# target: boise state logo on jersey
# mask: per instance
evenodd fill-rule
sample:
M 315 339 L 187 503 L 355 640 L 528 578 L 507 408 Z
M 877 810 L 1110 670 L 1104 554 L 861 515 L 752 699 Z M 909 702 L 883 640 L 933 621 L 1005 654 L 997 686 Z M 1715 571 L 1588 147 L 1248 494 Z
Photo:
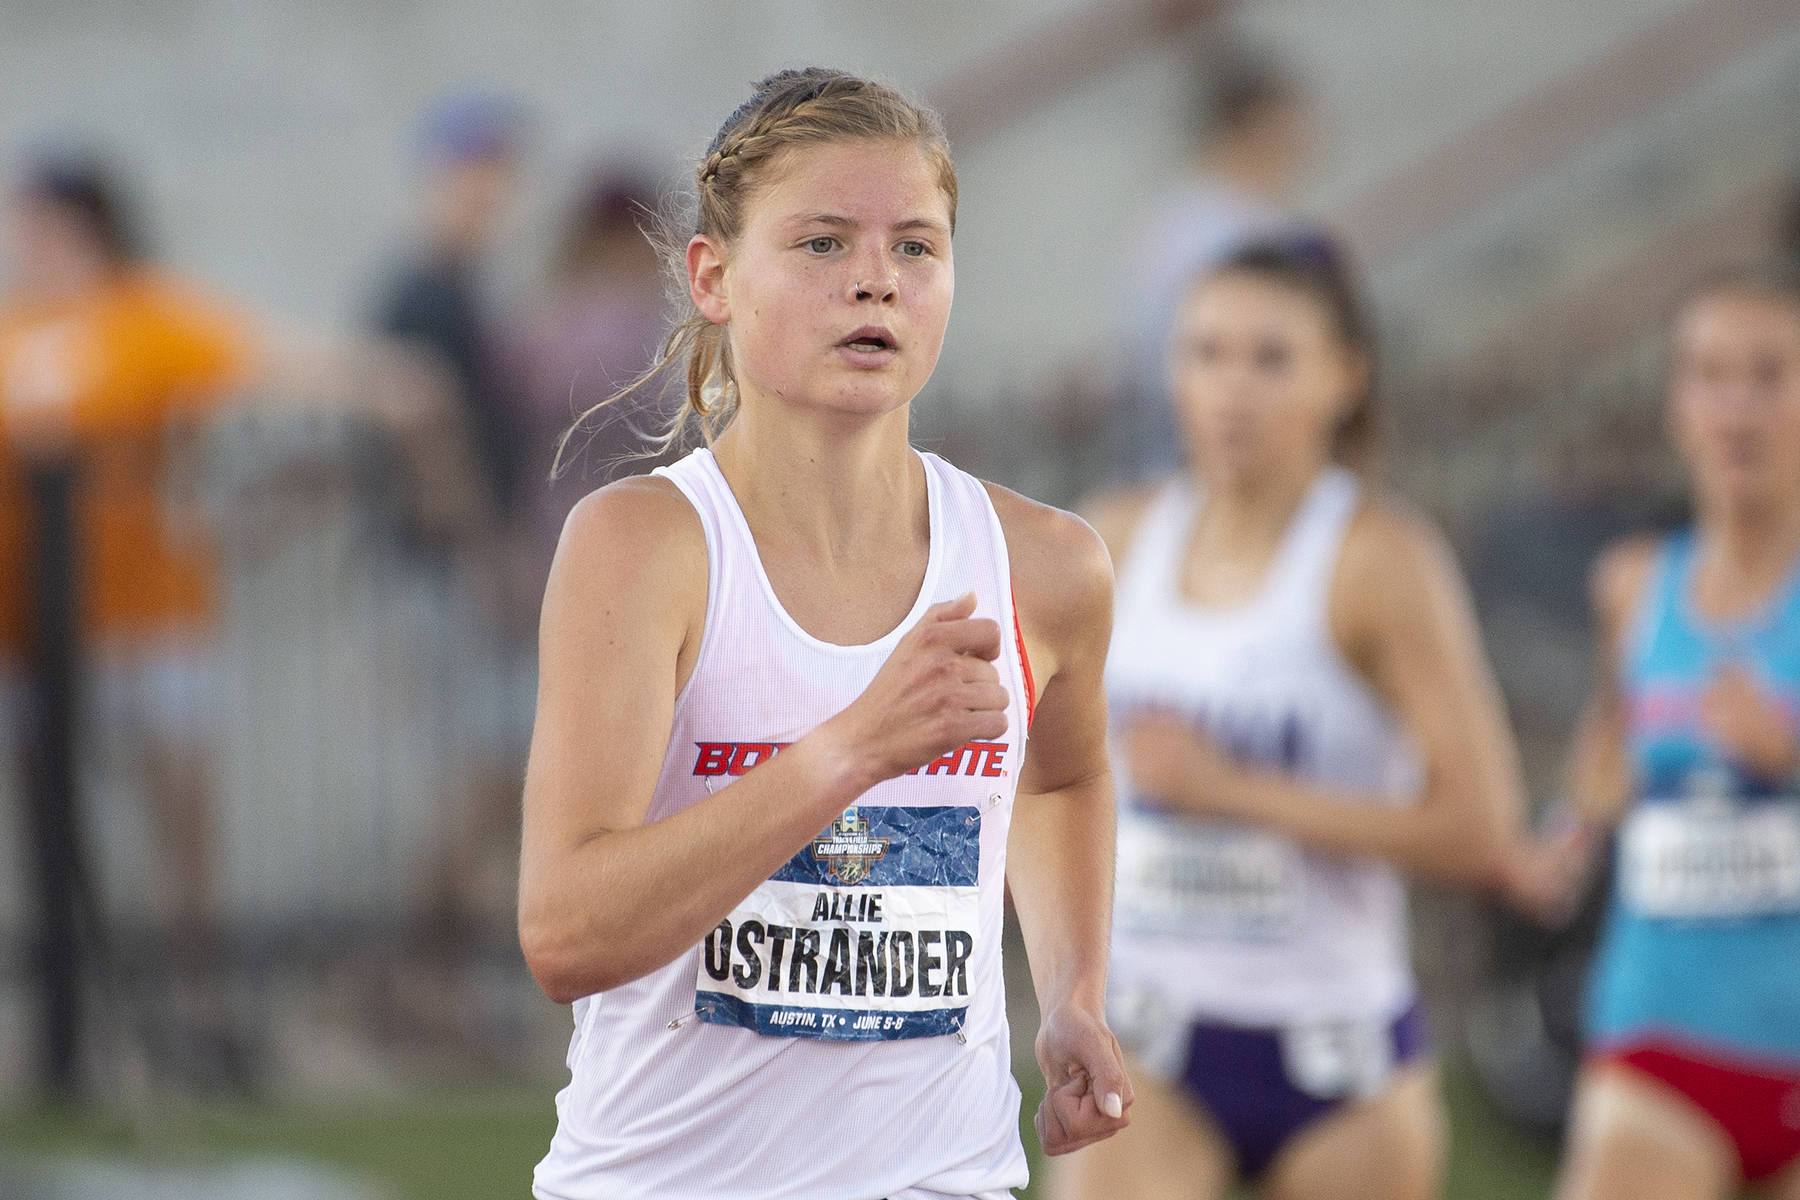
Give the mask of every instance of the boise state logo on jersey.
M 826 832 L 812 843 L 812 856 L 822 863 L 828 876 L 847 886 L 856 885 L 868 877 L 870 865 L 884 857 L 889 843 L 888 837 L 870 837 L 868 822 L 859 817 L 855 806 L 849 806 Z

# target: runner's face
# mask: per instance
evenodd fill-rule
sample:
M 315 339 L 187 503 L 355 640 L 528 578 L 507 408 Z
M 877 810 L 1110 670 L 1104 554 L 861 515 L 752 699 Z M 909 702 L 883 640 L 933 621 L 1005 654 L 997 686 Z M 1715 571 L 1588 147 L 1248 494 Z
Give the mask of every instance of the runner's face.
M 1328 458 L 1333 434 L 1359 386 L 1358 356 L 1344 346 L 1318 303 L 1297 289 L 1250 275 L 1228 274 L 1208 280 L 1190 292 L 1177 316 L 1170 350 L 1173 391 L 1192 462 L 1214 485 L 1229 486 L 1299 469 L 1311 473 Z
M 1722 292 L 1697 299 L 1680 317 L 1675 331 L 1671 379 L 1670 419 L 1676 444 L 1688 463 L 1700 500 L 1729 508 L 1761 508 L 1800 501 L 1800 302 L 1746 292 Z
M 743 231 L 727 253 L 725 285 L 733 368 L 745 405 L 778 402 L 844 415 L 879 415 L 905 406 L 922 388 L 938 360 L 951 305 L 954 281 L 948 205 L 929 157 L 911 140 L 866 139 L 793 149 L 769 164 L 749 200 Z

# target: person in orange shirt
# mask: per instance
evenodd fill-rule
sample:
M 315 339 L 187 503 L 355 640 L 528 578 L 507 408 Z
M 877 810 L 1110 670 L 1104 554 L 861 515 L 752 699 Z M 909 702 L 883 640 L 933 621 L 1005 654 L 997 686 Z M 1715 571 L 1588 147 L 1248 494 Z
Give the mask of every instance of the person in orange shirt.
M 149 802 L 161 904 L 185 939 L 210 931 L 217 912 L 209 773 L 211 640 L 215 598 L 206 538 L 195 522 L 169 503 L 171 456 L 209 408 L 244 388 L 257 359 L 245 323 L 227 309 L 145 263 L 106 171 L 83 157 L 45 156 L 27 164 L 9 198 L 6 228 L 11 285 L 0 308 L 0 671 L 19 679 L 31 641 L 29 588 L 35 547 L 27 479 L 50 466 L 73 472 L 72 530 L 76 547 L 74 621 L 83 650 L 81 719 L 107 743 L 130 747 Z

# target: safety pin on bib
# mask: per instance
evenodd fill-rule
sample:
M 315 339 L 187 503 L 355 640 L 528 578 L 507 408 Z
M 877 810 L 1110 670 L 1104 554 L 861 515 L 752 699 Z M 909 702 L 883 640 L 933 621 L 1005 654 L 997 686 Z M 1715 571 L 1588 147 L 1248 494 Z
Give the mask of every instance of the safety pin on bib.
M 714 1007 L 711 1003 L 697 1007 L 689 1012 L 671 1020 L 665 1028 L 669 1030 L 676 1030 L 693 1018 L 699 1016 L 703 1012 L 710 1013 Z

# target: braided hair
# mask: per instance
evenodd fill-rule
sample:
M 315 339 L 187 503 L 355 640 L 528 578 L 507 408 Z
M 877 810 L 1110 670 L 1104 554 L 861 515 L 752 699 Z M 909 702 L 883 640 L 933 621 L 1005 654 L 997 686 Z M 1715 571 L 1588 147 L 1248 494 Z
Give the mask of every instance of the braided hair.
M 748 205 L 759 182 L 783 154 L 800 147 L 860 139 L 889 139 L 915 142 L 932 162 L 954 226 L 957 197 L 956 174 L 939 116 L 889 86 L 832 68 L 786 69 L 759 81 L 752 96 L 726 118 L 695 169 L 691 221 L 664 213 L 652 235 L 664 257 L 679 315 L 649 367 L 636 379 L 576 420 L 559 445 L 554 473 L 560 473 L 571 437 L 602 409 L 648 390 L 675 364 L 684 366 L 685 404 L 652 449 L 666 449 L 692 427 L 710 444 L 730 423 L 739 402 L 725 327 L 710 322 L 691 304 L 685 270 L 686 245 L 692 236 L 705 236 L 727 247 L 741 234 Z

